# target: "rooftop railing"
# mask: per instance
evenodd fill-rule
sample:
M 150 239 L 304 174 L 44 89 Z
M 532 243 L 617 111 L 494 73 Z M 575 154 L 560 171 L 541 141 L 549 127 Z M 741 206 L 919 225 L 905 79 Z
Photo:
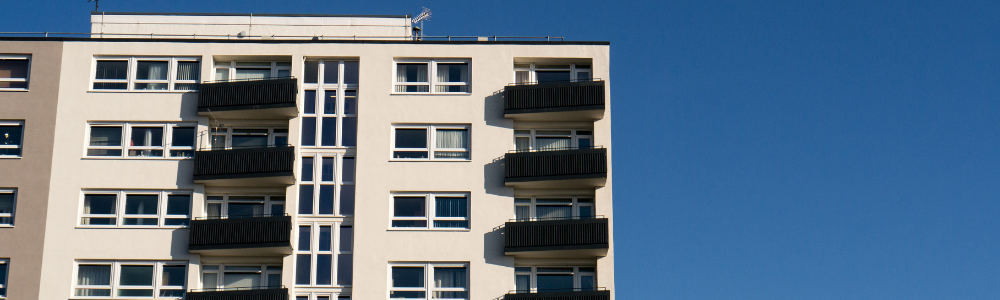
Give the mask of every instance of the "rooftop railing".
M 499 41 L 532 40 L 557 41 L 565 41 L 565 37 L 543 36 L 428 36 L 337 36 L 289 35 L 204 35 L 194 34 L 120 33 L 85 33 L 63 32 L 0 32 L 0 36 L 54 37 L 128 38 L 147 38 L 151 39 L 162 38 L 220 39 L 233 40 L 300 40 L 304 39 L 319 40 L 398 40 L 403 41 L 414 40 L 437 41 Z

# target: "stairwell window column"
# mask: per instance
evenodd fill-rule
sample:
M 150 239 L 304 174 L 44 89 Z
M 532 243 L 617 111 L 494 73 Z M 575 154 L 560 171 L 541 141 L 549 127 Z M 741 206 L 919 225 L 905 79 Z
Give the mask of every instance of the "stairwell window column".
M 303 96 L 302 145 L 306 147 L 357 147 L 358 87 L 359 61 L 335 59 L 306 60 L 303 81 L 304 92 Z
M 353 269 L 353 228 L 349 222 L 333 222 L 318 221 L 314 222 L 302 222 L 298 224 L 296 249 L 295 250 L 295 286 L 332 286 L 347 287 L 352 285 Z

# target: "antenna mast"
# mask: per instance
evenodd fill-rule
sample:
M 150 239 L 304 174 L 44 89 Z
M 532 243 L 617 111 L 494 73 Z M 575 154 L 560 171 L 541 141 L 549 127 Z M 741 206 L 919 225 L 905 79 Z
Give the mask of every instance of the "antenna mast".
M 98 11 L 99 5 L 99 0 L 88 0 L 88 4 L 90 2 L 94 2 L 95 4 L 95 11 Z
M 418 34 L 418 38 L 422 39 L 424 35 L 423 25 L 423 21 L 431 18 L 432 14 L 430 9 L 423 7 L 422 12 L 412 19 L 412 23 L 415 24 L 419 22 L 420 26 L 416 28 L 417 34 Z

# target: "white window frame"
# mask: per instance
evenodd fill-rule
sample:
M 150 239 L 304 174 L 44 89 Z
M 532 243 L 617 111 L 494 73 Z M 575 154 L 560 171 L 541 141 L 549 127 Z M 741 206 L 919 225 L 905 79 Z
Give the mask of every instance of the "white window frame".
M 395 211 L 391 212 L 391 216 L 388 225 L 389 230 L 413 230 L 424 231 L 428 230 L 443 231 L 469 231 L 471 228 L 471 192 L 394 192 L 390 194 L 390 208 L 394 210 L 395 197 L 423 197 L 424 201 L 425 217 L 399 217 L 395 216 Z M 436 217 L 436 197 L 463 197 L 466 199 L 467 217 Z M 435 227 L 433 221 L 464 221 L 468 222 L 469 226 L 464 228 L 456 227 Z M 427 227 L 393 227 L 392 221 L 422 221 L 426 221 Z
M 189 157 L 183 156 L 171 156 L 171 151 L 188 151 L 193 152 L 197 143 L 197 123 L 154 123 L 132 122 L 89 122 L 85 133 L 86 139 L 83 157 L 87 159 L 164 159 L 172 160 L 187 159 L 193 159 L 193 155 Z M 129 143 L 133 127 L 163 127 L 163 146 L 130 146 Z M 120 142 L 121 146 L 90 146 L 91 130 L 94 126 L 101 127 L 122 127 L 122 138 Z M 176 127 L 182 127 L 193 128 L 194 132 L 194 139 L 191 146 L 176 146 L 172 145 L 173 139 L 173 132 Z M 87 151 L 91 149 L 100 150 L 122 150 L 121 156 L 89 156 Z M 129 156 L 129 150 L 163 150 L 163 156 Z
M 235 81 L 236 70 L 240 68 L 264 68 L 262 67 L 258 67 L 240 66 L 241 63 L 270 63 L 270 77 L 262 79 L 261 80 L 277 78 L 292 77 L 291 72 L 291 61 L 241 61 L 233 60 L 231 61 L 216 61 L 213 67 L 212 76 L 214 81 Z M 228 79 L 222 79 L 216 78 L 219 69 L 226 69 L 228 73 Z M 281 71 L 287 71 L 289 75 L 285 76 L 280 76 Z M 242 81 L 247 79 L 238 79 Z
M 236 130 L 267 130 L 267 147 L 276 147 L 287 146 L 287 144 L 280 145 L 276 144 L 276 137 L 285 137 L 288 141 L 289 133 L 287 127 L 246 126 L 227 126 L 225 127 L 213 127 L 208 130 L 209 138 L 209 143 L 208 148 L 212 150 L 223 150 L 215 148 L 213 144 L 213 139 L 217 136 L 224 136 L 225 140 L 225 144 L 224 149 L 233 149 L 232 143 L 233 133 Z M 276 132 L 276 130 L 284 130 L 284 132 Z
M 315 145 L 311 146 L 302 145 L 303 147 L 314 148 L 356 148 L 357 138 L 357 132 L 354 146 L 344 145 L 343 136 L 343 121 L 347 118 L 358 118 L 358 113 L 346 114 L 345 105 L 348 92 L 354 92 L 355 105 L 359 105 L 359 84 L 345 84 L 345 62 L 360 62 L 355 59 L 318 59 L 305 62 L 318 62 L 317 73 L 317 83 L 303 83 L 303 98 L 307 91 L 315 91 L 314 105 L 316 110 L 312 113 L 306 113 L 306 107 L 304 99 L 302 106 L 302 117 L 299 121 L 301 126 L 305 126 L 305 118 L 315 118 Z M 334 118 L 336 125 L 336 129 L 334 146 L 324 146 L 322 139 L 323 121 L 327 118 Z M 325 68 L 335 65 L 338 69 L 338 83 L 325 83 Z M 328 91 L 336 92 L 335 112 L 331 114 L 325 111 L 325 103 L 329 97 L 325 96 Z M 300 131 L 304 133 L 305 129 Z
M 596 79 L 593 76 L 593 64 L 578 64 L 582 66 L 590 66 L 590 68 L 578 68 L 576 63 L 569 64 L 569 68 L 537 68 L 537 65 L 560 65 L 558 64 L 521 63 L 515 63 L 514 71 L 514 78 L 512 82 L 516 84 L 538 84 L 537 80 L 536 71 L 570 71 L 571 82 L 582 81 L 591 81 Z M 517 82 L 517 72 L 529 72 L 528 82 Z M 587 79 L 580 79 L 579 77 L 581 73 L 588 73 Z M 517 67 L 517 65 L 522 65 L 524 64 L 528 64 L 529 68 Z
M 386 299 L 400 299 L 398 298 L 390 298 L 393 291 L 406 291 L 425 292 L 425 299 L 460 300 L 469 298 L 433 298 L 433 292 L 468 292 L 471 297 L 470 287 L 460 288 L 451 288 L 435 287 L 434 268 L 439 267 L 454 268 L 461 267 L 466 269 L 466 281 L 467 285 L 471 285 L 471 271 L 470 264 L 466 262 L 390 262 L 387 267 L 388 276 Z M 392 267 L 422 267 L 424 270 L 424 287 L 393 287 L 392 276 Z M 408 299 L 422 299 L 420 298 L 405 298 Z
M 193 192 L 189 190 L 111 190 L 90 189 L 81 191 L 78 212 L 77 228 L 145 228 L 149 229 L 162 228 L 185 228 L 190 225 L 165 225 L 166 219 L 191 219 L 191 213 L 193 202 Z M 154 194 L 158 196 L 157 203 L 157 215 L 126 215 L 125 211 L 126 205 L 126 198 L 128 194 L 137 195 L 150 195 Z M 116 195 L 115 214 L 85 214 L 85 197 L 89 194 Z M 168 195 L 187 195 L 192 202 L 188 206 L 188 213 L 185 215 L 167 215 Z M 157 225 L 128 225 L 124 224 L 124 218 L 157 218 Z M 83 218 L 115 218 L 115 225 L 99 225 L 83 224 Z
M 391 94 L 398 95 L 426 95 L 430 94 L 443 95 L 471 95 L 472 91 L 472 64 L 471 59 L 448 59 L 444 58 L 424 59 L 394 59 L 391 72 L 393 84 L 391 87 Z M 468 65 L 469 78 L 467 82 L 437 82 L 437 65 L 440 64 L 459 64 L 464 63 Z M 397 78 L 398 64 L 413 64 L 426 63 L 428 72 L 427 76 L 428 80 L 426 83 L 422 82 L 400 82 L 396 81 Z M 428 92 L 396 92 L 396 86 L 428 86 Z M 436 86 L 467 86 L 468 92 L 436 92 Z
M 11 218 L 10 224 L 0 223 L 0 228 L 5 228 L 14 227 L 16 222 L 17 199 L 17 189 L 15 188 L 11 189 L 7 188 L 0 188 L 0 194 L 9 194 L 13 195 L 12 211 L 9 213 L 4 213 L 0 212 L 0 218 Z
M 90 79 L 88 90 L 92 92 L 149 92 L 153 93 L 176 92 L 196 92 L 198 89 L 190 90 L 180 90 L 176 89 L 176 84 L 197 84 L 198 80 L 180 80 L 176 79 L 177 75 L 178 62 L 199 62 L 198 74 L 200 79 L 202 66 L 200 57 L 181 57 L 159 56 L 93 56 Z M 136 76 L 139 61 L 164 61 L 168 62 L 167 80 L 138 80 Z M 98 61 L 127 61 L 128 67 L 126 79 L 97 79 L 96 75 Z M 163 90 L 149 90 L 135 89 L 136 83 L 163 83 L 167 84 L 167 89 Z M 94 89 L 94 83 L 127 83 L 126 89 Z
M 538 149 L 536 145 L 536 140 L 539 136 L 544 137 L 550 136 L 548 137 L 566 136 L 564 135 L 554 135 L 538 134 L 539 131 L 569 131 L 570 143 L 571 146 L 567 149 L 584 149 L 597 148 L 594 138 L 593 129 L 514 129 L 515 147 L 516 150 L 517 140 L 519 138 L 528 138 L 529 142 L 529 149 L 518 149 L 515 151 L 544 151 L 547 149 Z M 591 142 L 590 148 L 579 148 L 579 141 L 584 138 L 589 138 Z M 530 134 L 519 133 L 521 131 L 530 131 Z M 590 132 L 590 134 L 582 134 L 579 132 Z M 568 150 L 566 149 L 549 149 L 552 150 Z
M 5 158 L 19 158 L 23 156 L 23 147 L 25 135 L 25 126 L 24 121 L 0 120 L 0 126 L 15 126 L 20 127 L 21 131 L 21 140 L 15 145 L 8 145 L 0 144 L 0 149 L 21 149 L 21 155 L 0 155 L 0 159 Z
M 281 214 L 287 214 L 287 199 L 285 195 L 281 194 L 246 194 L 242 193 L 230 194 L 222 194 L 210 193 L 205 195 L 205 208 L 203 217 L 208 218 L 213 218 L 208 216 L 209 208 L 212 204 L 216 204 L 220 205 L 220 214 L 219 218 L 225 219 L 229 218 L 229 213 L 228 211 L 230 203 L 261 203 L 264 207 L 264 214 L 269 215 L 273 215 L 274 205 L 280 204 L 283 205 L 284 210 Z M 230 200 L 231 196 L 241 197 L 239 196 L 254 197 L 263 197 L 263 200 L 259 202 L 255 201 L 241 200 Z M 223 200 L 208 199 L 211 197 L 223 197 Z M 276 197 L 286 198 L 282 200 L 272 199 Z
M 338 285 L 338 281 L 339 259 L 341 254 L 353 255 L 353 247 L 354 243 L 353 238 L 357 233 L 352 231 L 352 250 L 341 250 L 341 227 L 351 227 L 353 231 L 353 221 L 347 220 L 338 222 L 334 221 L 297 222 L 295 229 L 295 241 L 294 239 L 295 250 L 293 256 L 294 268 L 298 269 L 298 257 L 301 255 L 309 255 L 310 259 L 310 275 L 309 284 L 298 284 L 298 278 L 291 278 L 296 287 L 350 287 L 353 285 Z M 330 284 L 317 284 L 318 256 L 322 254 L 331 255 L 331 265 Z M 319 250 L 320 227 L 327 226 L 331 227 L 332 234 L 330 244 L 330 250 Z M 300 249 L 299 246 L 301 227 L 310 227 L 309 243 L 310 249 Z
M 224 286 L 226 270 L 225 267 L 252 267 L 259 268 L 260 280 L 260 287 L 282 286 L 280 279 L 275 285 L 268 282 L 268 276 L 276 274 L 284 277 L 282 270 L 283 268 L 281 264 L 250 264 L 232 263 L 230 264 L 204 264 L 201 266 L 198 281 L 202 288 L 206 290 L 227 290 Z M 213 286 L 209 286 L 210 283 L 204 282 L 204 274 L 216 274 L 217 281 Z M 254 271 L 233 271 L 230 273 L 245 273 Z M 210 270 L 206 267 L 213 267 L 217 268 L 214 270 Z M 268 269 L 270 267 L 276 269 Z
M 298 209 L 298 215 L 303 216 L 329 217 L 340 216 L 353 216 L 353 214 L 346 214 L 341 211 L 341 195 L 343 186 L 348 185 L 355 185 L 355 181 L 345 181 L 343 177 L 343 159 L 348 158 L 355 159 L 355 179 L 356 181 L 357 163 L 356 157 L 352 154 L 333 152 L 314 152 L 310 153 L 301 153 L 298 164 L 296 180 L 297 180 L 298 191 L 301 192 L 301 186 L 306 185 L 311 185 L 313 189 L 311 213 L 303 213 Z M 319 213 L 320 201 L 320 188 L 325 185 L 334 186 L 333 197 L 333 214 L 323 214 Z M 322 181 L 322 160 L 325 158 L 333 158 L 333 181 Z M 313 158 L 312 175 L 312 181 L 304 181 L 302 166 L 304 162 L 303 158 Z M 300 202 L 301 195 L 295 200 Z M 357 199 L 355 195 L 355 205 Z
M 543 290 L 537 290 L 537 277 L 539 268 L 573 268 L 572 272 L 574 280 L 574 290 L 581 290 L 581 276 L 593 276 L 594 280 L 594 285 L 593 289 L 597 291 L 599 285 L 597 275 L 597 270 L 596 266 L 530 266 L 531 272 L 525 272 L 517 271 L 517 268 L 528 268 L 528 266 L 515 266 L 515 278 L 519 275 L 530 275 L 530 293 L 546 292 Z M 581 268 L 593 268 L 595 272 L 588 272 L 580 271 Z M 563 274 L 561 273 L 551 273 L 543 272 L 543 274 Z M 514 290 L 519 293 L 523 290 L 517 290 L 515 286 Z
M 543 218 L 541 219 L 537 217 L 536 211 L 538 204 L 538 200 L 553 199 L 565 199 L 569 198 L 573 199 L 570 203 L 571 211 L 571 217 L 568 219 L 580 219 L 580 210 L 585 207 L 589 207 L 592 212 L 591 218 L 597 218 L 596 213 L 596 208 L 595 204 L 596 200 L 594 196 L 527 196 L 521 197 L 515 196 L 515 220 L 520 221 L 526 221 L 547 220 Z M 517 207 L 523 207 L 525 206 L 529 207 L 529 218 L 517 218 L 516 213 Z M 530 199 L 529 203 L 517 202 L 517 199 Z M 591 202 L 581 202 L 580 199 L 591 199 Z
M 20 55 L 4 54 L 0 54 L 0 59 L 11 60 L 26 60 L 28 64 L 25 77 L 23 78 L 12 78 L 4 77 L 0 78 L 0 82 L 25 82 L 26 86 L 25 88 L 0 88 L 0 91 L 28 91 L 30 87 L 31 66 L 32 64 L 31 59 L 32 55 Z
M 180 299 L 184 297 L 160 297 L 161 290 L 173 290 L 186 291 L 188 279 L 188 261 L 130 261 L 126 260 L 116 261 L 98 261 L 80 260 L 74 261 L 73 270 L 73 287 L 71 290 L 70 299 L 133 299 L 137 298 L 156 299 Z M 121 265 L 141 265 L 154 267 L 152 282 L 153 286 L 124 286 L 120 285 Z M 79 265 L 106 265 L 111 266 L 110 285 L 102 286 L 81 285 L 77 284 L 79 276 Z M 162 286 L 163 266 L 185 266 L 185 275 L 184 286 Z M 136 289 L 149 289 L 153 289 L 153 297 L 117 296 L 119 290 Z M 76 289 L 111 289 L 110 296 L 76 296 Z
M 433 124 L 429 125 L 415 124 L 393 124 L 391 128 L 390 141 L 390 161 L 471 161 L 471 152 L 472 142 L 471 125 L 465 124 Z M 426 129 L 426 136 L 427 148 L 396 148 L 396 129 Z M 436 143 L 437 139 L 436 130 L 440 129 L 466 130 L 469 148 L 437 148 Z M 427 151 L 427 158 L 396 158 L 393 154 L 397 151 L 410 151 L 412 152 Z M 436 158 L 435 153 L 439 151 L 455 153 L 458 152 L 467 153 L 466 158 Z
M 0 265 L 2 265 L 6 267 L 6 274 L 2 274 L 5 279 L 6 277 L 7 281 L 9 281 L 10 275 L 10 266 L 9 259 L 3 258 L 4 259 L 0 259 Z M 4 291 L 9 290 L 8 286 L 6 281 L 0 281 L 0 289 L 4 289 Z M 0 299 L 7 299 L 7 297 L 6 292 L 4 293 L 0 293 Z

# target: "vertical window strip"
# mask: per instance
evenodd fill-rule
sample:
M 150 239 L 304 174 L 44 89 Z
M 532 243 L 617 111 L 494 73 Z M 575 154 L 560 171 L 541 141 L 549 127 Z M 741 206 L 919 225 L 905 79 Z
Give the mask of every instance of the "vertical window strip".
M 357 138 L 358 70 L 358 62 L 347 60 L 332 60 L 322 59 L 305 62 L 304 95 L 302 125 L 302 145 L 310 147 L 355 147 Z
M 356 170 L 355 157 L 340 153 L 304 153 L 301 159 L 298 179 L 299 189 L 299 207 L 298 214 L 303 215 L 330 216 L 350 216 L 354 214 L 355 184 L 354 180 Z
M 350 286 L 353 272 L 353 226 L 340 222 L 303 222 L 298 225 L 295 255 L 296 266 L 295 285 L 300 286 Z

